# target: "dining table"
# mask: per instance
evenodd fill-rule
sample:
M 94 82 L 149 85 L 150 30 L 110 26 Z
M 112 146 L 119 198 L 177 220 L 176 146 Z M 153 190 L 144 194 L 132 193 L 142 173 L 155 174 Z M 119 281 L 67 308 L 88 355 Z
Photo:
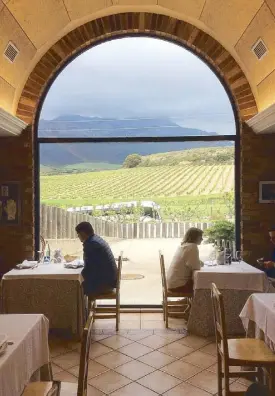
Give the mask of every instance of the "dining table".
M 247 300 L 245 305 L 240 313 L 240 317 L 248 337 L 260 339 L 265 341 L 265 342 L 274 353 L 275 351 L 275 293 L 253 293 Z
M 225 307 L 227 331 L 229 335 L 240 335 L 244 334 L 244 329 L 241 321 L 239 315 L 247 300 L 251 294 L 257 292 L 261 293 L 269 291 L 269 282 L 265 273 L 243 261 L 238 262 L 233 262 L 229 265 L 216 265 L 215 262 L 206 262 L 204 266 L 193 274 L 194 290 L 194 295 L 187 327 L 189 332 L 196 335 L 205 337 L 214 336 L 215 332 L 211 296 L 211 286 L 214 282 L 222 293 Z
M 28 383 L 33 380 L 51 381 L 52 377 L 48 339 L 49 326 L 49 322 L 43 314 L 14 314 L 6 315 L 0 314 L 0 330 L 1 336 L 6 335 L 8 342 L 7 348 L 0 353 L 0 396 L 20 396 Z
M 1 282 L 2 290 L 1 302 L 2 304 L 2 313 L 10 314 L 15 313 L 19 314 L 42 313 L 49 319 L 49 323 L 50 329 L 63 334 L 65 333 L 76 339 L 80 339 L 82 334 L 85 318 L 85 310 L 84 297 L 82 285 L 83 279 L 81 274 L 82 268 L 65 268 L 64 263 L 42 263 L 33 268 L 23 269 L 13 269 L 4 275 Z

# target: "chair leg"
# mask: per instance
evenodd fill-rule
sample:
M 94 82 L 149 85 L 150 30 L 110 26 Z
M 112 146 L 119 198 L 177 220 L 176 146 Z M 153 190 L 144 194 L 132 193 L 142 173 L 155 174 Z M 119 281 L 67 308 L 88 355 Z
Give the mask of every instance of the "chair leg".
M 165 302 L 164 300 L 165 310 L 165 327 L 167 328 L 169 327 L 168 318 L 168 304 L 167 299 Z
M 221 356 L 218 352 L 217 361 L 217 367 L 218 365 L 217 371 L 218 387 L 218 391 L 217 396 L 222 396 L 222 363 Z
M 165 313 L 166 308 L 164 296 L 163 297 L 162 305 L 163 309 L 163 320 L 165 321 L 166 318 Z
M 120 315 L 120 299 L 117 299 L 116 304 L 116 331 L 120 330 L 119 329 Z
M 275 395 L 275 368 L 271 368 L 269 371 L 269 388 L 270 396 Z
M 224 360 L 224 396 L 230 396 L 230 385 L 229 378 L 230 380 L 229 373 L 229 368 L 227 364 L 226 365 Z M 222 384 L 222 380 L 221 378 L 221 382 Z M 222 393 L 221 394 L 222 396 Z

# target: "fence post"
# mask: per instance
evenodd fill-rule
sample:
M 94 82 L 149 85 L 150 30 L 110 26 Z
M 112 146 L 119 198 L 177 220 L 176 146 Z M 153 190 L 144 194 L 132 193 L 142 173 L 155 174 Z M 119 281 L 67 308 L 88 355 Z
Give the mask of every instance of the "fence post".
M 41 226 L 41 230 L 40 232 L 42 236 L 46 239 L 47 237 L 47 206 L 43 204 L 42 204 L 40 208 L 41 218 L 40 222 Z

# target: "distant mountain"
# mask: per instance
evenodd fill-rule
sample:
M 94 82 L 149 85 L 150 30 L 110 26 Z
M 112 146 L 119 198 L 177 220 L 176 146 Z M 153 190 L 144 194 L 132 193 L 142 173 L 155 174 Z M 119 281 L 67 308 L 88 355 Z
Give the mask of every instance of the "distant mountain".
M 77 115 L 64 115 L 52 120 L 45 120 L 41 119 L 39 123 L 39 137 L 125 137 L 132 136 L 136 137 L 177 136 L 196 136 L 200 135 L 209 136 L 218 135 L 215 133 L 210 133 L 198 129 L 184 128 L 178 125 L 169 119 L 165 118 L 115 119 L 110 119 L 95 117 L 84 117 Z M 99 143 L 89 144 L 85 143 L 63 144 L 45 144 L 41 145 L 40 158 L 42 164 L 48 166 L 60 166 L 80 163 L 85 162 L 102 162 L 114 164 L 121 164 L 124 160 L 126 156 L 132 153 L 137 153 L 144 155 L 155 154 L 161 152 L 169 152 L 201 147 L 226 146 L 231 145 L 226 142 L 171 142 L 167 143 Z

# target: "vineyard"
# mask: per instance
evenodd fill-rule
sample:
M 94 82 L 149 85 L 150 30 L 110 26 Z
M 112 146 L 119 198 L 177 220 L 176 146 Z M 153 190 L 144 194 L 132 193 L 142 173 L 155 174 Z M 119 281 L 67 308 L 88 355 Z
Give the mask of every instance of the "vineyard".
M 224 215 L 227 211 L 226 204 L 222 198 L 224 193 L 232 192 L 234 188 L 234 165 L 199 165 L 189 164 L 180 166 L 166 166 L 142 167 L 75 174 L 47 176 L 41 176 L 41 197 L 43 203 L 64 207 L 111 203 L 116 201 L 135 200 L 153 200 L 160 204 L 169 214 L 181 210 L 183 206 L 188 205 L 193 208 L 193 212 L 198 212 L 198 205 L 204 214 L 210 216 L 213 212 L 221 211 Z M 211 208 L 204 207 L 211 202 Z

